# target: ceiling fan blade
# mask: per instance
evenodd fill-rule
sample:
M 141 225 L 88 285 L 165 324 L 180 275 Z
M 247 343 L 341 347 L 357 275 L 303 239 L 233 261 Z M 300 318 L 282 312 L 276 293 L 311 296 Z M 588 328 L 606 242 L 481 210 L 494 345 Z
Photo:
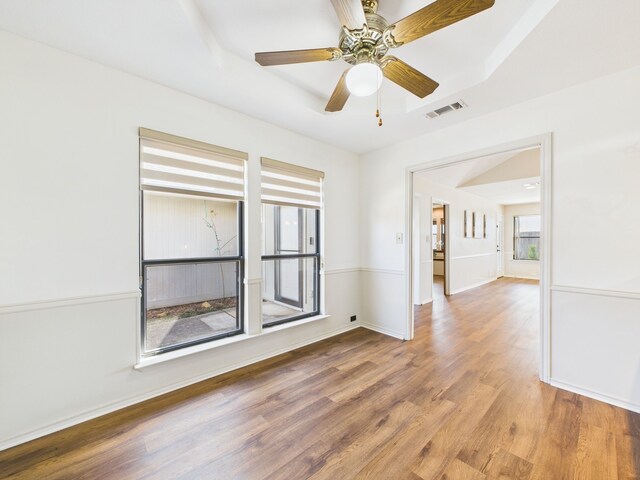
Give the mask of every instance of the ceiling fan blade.
M 339 20 L 342 25 L 351 30 L 358 29 L 362 29 L 367 22 L 362 5 L 361 0 L 331 0 L 331 1 L 336 12 Z
M 263 66 L 279 65 L 301 63 L 322 61 L 329 60 L 335 60 L 341 57 L 342 53 L 339 48 L 331 47 L 325 48 L 287 51 L 265 52 L 260 52 L 255 54 L 255 58 L 256 62 Z
M 439 87 L 438 83 L 402 61 L 393 56 L 389 56 L 384 58 L 382 62 L 387 62 L 383 69 L 384 76 L 395 83 L 417 96 L 423 98 L 432 93 Z
M 348 99 L 350 94 L 348 90 L 346 84 L 346 77 L 348 70 L 348 68 L 341 76 L 325 108 L 325 111 L 330 112 L 334 112 L 342 110 Z
M 476 14 L 493 6 L 496 0 L 438 0 L 400 20 L 390 27 L 392 29 L 391 33 L 396 43 L 401 44 L 410 42 L 445 27 Z

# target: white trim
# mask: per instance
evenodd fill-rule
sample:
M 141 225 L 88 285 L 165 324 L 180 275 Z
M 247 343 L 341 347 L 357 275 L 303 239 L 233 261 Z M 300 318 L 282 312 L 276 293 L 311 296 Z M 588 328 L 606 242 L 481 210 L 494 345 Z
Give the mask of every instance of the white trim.
M 601 296 L 619 298 L 624 298 L 636 300 L 640 300 L 640 292 L 635 292 L 619 291 L 606 289 L 586 288 L 582 287 L 561 285 L 552 285 L 551 290 L 556 292 L 580 294 Z
M 259 355 L 232 365 L 197 376 L 141 395 L 134 396 L 124 400 L 103 405 L 99 407 L 48 425 L 30 432 L 10 438 L 0 443 L 0 451 L 7 449 L 12 447 L 101 416 L 159 396 L 243 367 L 253 364 L 258 362 L 349 331 L 358 328 L 360 326 L 351 324 L 340 328 L 285 347 L 274 350 L 265 354 Z
M 396 338 L 400 340 L 405 340 L 404 335 L 401 333 L 396 332 L 392 330 L 382 327 L 363 322 L 361 321 L 360 326 L 366 329 L 389 336 Z
M 262 329 L 261 335 L 265 335 L 292 328 L 317 321 L 326 319 L 331 317 L 331 315 L 325 314 L 322 314 L 311 317 L 309 317 L 277 325 L 271 327 L 267 327 Z
M 453 295 L 467 291 L 496 281 L 498 277 L 493 277 L 486 280 L 470 285 L 464 287 L 460 289 L 453 291 L 452 294 Z
M 423 299 L 420 303 L 416 303 L 415 305 L 422 306 L 433 302 L 433 298 Z
M 264 328 L 258 333 L 252 335 L 248 334 L 240 334 L 189 347 L 183 348 L 165 353 L 147 357 L 140 359 L 138 363 L 134 365 L 134 369 L 140 371 L 148 367 L 176 359 L 211 350 L 231 344 L 238 343 L 271 333 L 284 330 L 323 319 L 330 318 L 330 315 L 317 315 L 312 317 L 277 325 L 272 327 Z
M 516 275 L 506 274 L 506 273 L 501 277 L 510 278 L 520 279 L 535 280 L 540 280 L 540 278 L 536 276 Z
M 551 375 L 551 305 L 550 301 L 551 293 L 551 261 L 552 253 L 551 249 L 552 231 L 552 175 L 553 137 L 550 132 L 539 137 L 541 170 L 541 190 L 540 195 L 541 233 L 540 280 L 540 365 L 539 374 L 541 381 L 549 383 Z
M 551 364 L 550 350 L 551 312 L 550 304 L 551 286 L 551 266 L 552 208 L 551 204 L 552 188 L 552 169 L 553 139 L 552 132 L 522 139 L 499 145 L 457 155 L 435 161 L 425 162 L 405 168 L 405 234 L 408 239 L 408 246 L 405 250 L 405 269 L 407 273 L 405 289 L 407 310 L 406 319 L 407 339 L 413 338 L 414 331 L 412 246 L 413 240 L 413 227 L 412 223 L 413 205 L 413 175 L 417 172 L 433 170 L 459 164 L 471 160 L 516 150 L 522 150 L 530 148 L 540 148 L 541 180 L 541 196 L 540 200 L 543 223 L 541 230 L 542 242 L 540 268 L 540 380 L 548 384 L 550 378 Z
M 483 257 L 497 254 L 497 252 L 488 252 L 490 253 L 485 253 L 469 255 L 459 256 L 453 256 L 452 255 L 451 260 L 465 259 L 470 258 Z
M 262 278 L 260 277 L 256 278 L 250 278 L 246 279 L 245 283 L 248 285 L 252 285 L 261 284 L 262 282 Z
M 407 274 L 405 277 L 405 290 L 408 300 L 405 305 L 406 311 L 405 313 L 406 317 L 405 331 L 403 339 L 408 340 L 412 340 L 415 334 L 414 321 L 414 290 L 413 281 L 414 274 L 413 267 L 414 245 L 413 219 L 414 215 L 413 207 L 414 197 L 413 173 L 408 166 L 405 175 L 405 237 L 407 240 L 404 246 L 405 257 L 404 270 Z M 433 208 L 429 208 L 429 223 L 431 226 L 433 219 Z M 449 264 L 445 261 L 445 272 Z M 448 219 L 445 218 L 445 225 L 448 225 Z M 448 245 L 444 249 L 449 252 Z M 449 234 L 444 239 L 448 241 Z M 446 260 L 448 255 L 444 255 Z M 433 198 L 431 202 L 433 205 Z
M 449 295 L 451 292 L 451 279 L 452 277 L 451 256 L 449 252 L 451 252 L 451 206 L 449 202 L 443 202 L 444 215 L 445 221 L 445 259 L 444 292 L 443 290 L 444 295 Z M 431 279 L 432 289 L 431 287 L 433 297 L 433 279 Z
M 358 268 L 342 268 L 340 269 L 327 269 L 323 271 L 324 275 L 329 275 L 340 274 L 358 272 L 362 269 Z
M 72 306 L 106 302 L 127 299 L 136 299 L 142 297 L 139 289 L 130 291 L 100 295 L 90 295 L 57 299 L 28 302 L 14 304 L 0 305 L 0 315 L 14 313 Z
M 149 367 L 177 359 L 193 355 L 202 352 L 208 351 L 228 345 L 238 343 L 256 337 L 262 333 L 251 335 L 244 333 L 208 342 L 155 355 L 141 358 L 133 367 L 134 370 L 141 371 Z
M 401 270 L 383 269 L 379 268 L 364 267 L 359 269 L 361 270 L 359 271 L 370 273 L 376 273 L 392 275 L 396 275 L 403 276 L 405 275 L 405 271 Z
M 550 379 L 549 384 L 555 387 L 578 394 L 622 408 L 633 412 L 640 413 L 640 404 L 633 403 L 614 397 L 582 387 L 577 386 L 553 379 Z

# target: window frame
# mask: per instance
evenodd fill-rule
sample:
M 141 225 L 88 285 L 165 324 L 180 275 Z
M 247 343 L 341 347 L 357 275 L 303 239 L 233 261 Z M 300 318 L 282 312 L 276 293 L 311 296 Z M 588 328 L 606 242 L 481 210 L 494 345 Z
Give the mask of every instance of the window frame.
M 313 311 L 267 323 L 262 323 L 262 318 L 260 319 L 262 328 L 267 328 L 292 322 L 319 315 L 321 314 L 321 250 L 321 208 L 304 207 L 296 206 L 296 208 L 300 209 L 304 208 L 315 212 L 315 251 L 310 253 L 261 255 L 261 263 L 268 261 L 274 261 L 290 259 L 299 259 L 299 265 L 307 258 L 314 258 L 315 272 L 313 276 L 314 284 L 314 303 L 315 307 Z M 278 208 L 282 207 L 280 205 L 262 202 L 262 205 L 272 205 Z M 277 228 L 274 234 L 277 235 Z M 279 217 L 279 214 L 273 217 Z
M 138 131 L 139 143 L 138 157 L 139 163 L 138 177 L 139 239 L 139 288 L 141 293 L 138 347 L 138 358 L 149 359 L 167 353 L 245 333 L 246 326 L 245 311 L 245 300 L 246 296 L 245 285 L 245 208 L 248 153 L 243 152 L 146 128 L 140 127 Z M 236 277 L 236 328 L 230 331 L 147 350 L 147 287 L 146 276 L 148 268 L 158 266 L 212 264 L 235 263 Z M 156 192 L 162 194 L 177 194 L 205 200 L 217 200 L 232 201 L 236 203 L 237 239 L 237 254 L 232 256 L 214 256 L 183 258 L 145 259 L 144 252 L 144 218 L 145 214 L 144 205 L 145 192 Z M 242 165 L 242 174 L 234 178 L 243 178 L 242 182 L 230 182 L 242 185 L 242 189 L 234 192 L 217 192 L 179 187 L 153 185 L 145 181 L 143 158 L 143 142 L 151 142 L 152 147 L 156 144 L 176 147 L 176 152 L 184 156 L 186 148 L 186 155 L 202 155 L 209 160 L 211 155 L 223 157 L 220 161 L 227 162 L 231 165 Z M 224 177 L 222 182 L 229 182 Z
M 542 223 L 542 216 L 539 214 L 524 214 L 520 215 L 513 215 L 513 261 L 540 261 L 540 254 L 541 232 L 538 232 L 538 236 L 526 237 L 520 237 L 520 231 L 518 227 L 518 219 L 521 217 L 539 217 Z M 538 238 L 538 258 L 518 258 L 518 240 L 521 238 Z
M 244 245 L 244 204 L 243 200 L 237 200 L 237 212 L 238 232 L 237 236 L 238 246 L 238 255 L 234 256 L 200 257 L 144 260 L 144 191 L 140 189 L 140 277 L 141 303 L 140 322 L 140 349 L 142 358 L 146 358 L 221 339 L 245 333 L 244 304 Z M 205 337 L 151 350 L 146 350 L 147 330 L 147 299 L 145 277 L 147 267 L 196 264 L 230 263 L 234 261 L 237 265 L 236 286 L 237 298 L 236 311 L 238 328 L 232 331 Z M 213 197 L 205 197 L 211 199 Z

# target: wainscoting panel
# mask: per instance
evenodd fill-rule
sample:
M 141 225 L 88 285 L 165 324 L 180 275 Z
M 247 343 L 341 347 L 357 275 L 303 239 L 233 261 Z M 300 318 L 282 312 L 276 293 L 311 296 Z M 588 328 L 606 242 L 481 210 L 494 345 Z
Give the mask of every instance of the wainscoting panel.
M 620 292 L 595 291 L 576 287 L 552 287 L 551 370 L 551 382 L 561 388 L 565 388 L 640 412 L 640 296 L 620 296 Z
M 167 392 L 291 350 L 358 327 L 360 322 L 350 322 L 351 314 L 361 318 L 358 269 L 345 269 L 326 276 L 324 297 L 327 317 L 309 322 L 293 323 L 285 328 L 246 335 L 242 340 L 166 361 L 137 370 L 133 367 L 138 361 L 139 297 L 136 291 L 111 296 L 87 297 L 42 303 L 30 308 L 26 305 L 5 306 L 0 312 L 0 383 L 2 387 L 0 398 L 0 450 L 7 448 Z M 250 315 L 258 315 L 261 283 L 254 278 L 247 282 L 251 301 Z

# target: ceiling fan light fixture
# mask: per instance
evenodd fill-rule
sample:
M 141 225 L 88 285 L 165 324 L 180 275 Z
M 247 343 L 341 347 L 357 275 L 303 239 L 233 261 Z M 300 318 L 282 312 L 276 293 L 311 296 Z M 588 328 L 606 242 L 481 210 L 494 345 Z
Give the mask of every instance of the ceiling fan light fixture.
M 356 65 L 349 70 L 346 76 L 346 84 L 349 91 L 352 95 L 363 97 L 371 95 L 378 91 L 382 83 L 382 78 L 383 76 L 381 68 L 376 64 L 371 62 L 363 62 Z

